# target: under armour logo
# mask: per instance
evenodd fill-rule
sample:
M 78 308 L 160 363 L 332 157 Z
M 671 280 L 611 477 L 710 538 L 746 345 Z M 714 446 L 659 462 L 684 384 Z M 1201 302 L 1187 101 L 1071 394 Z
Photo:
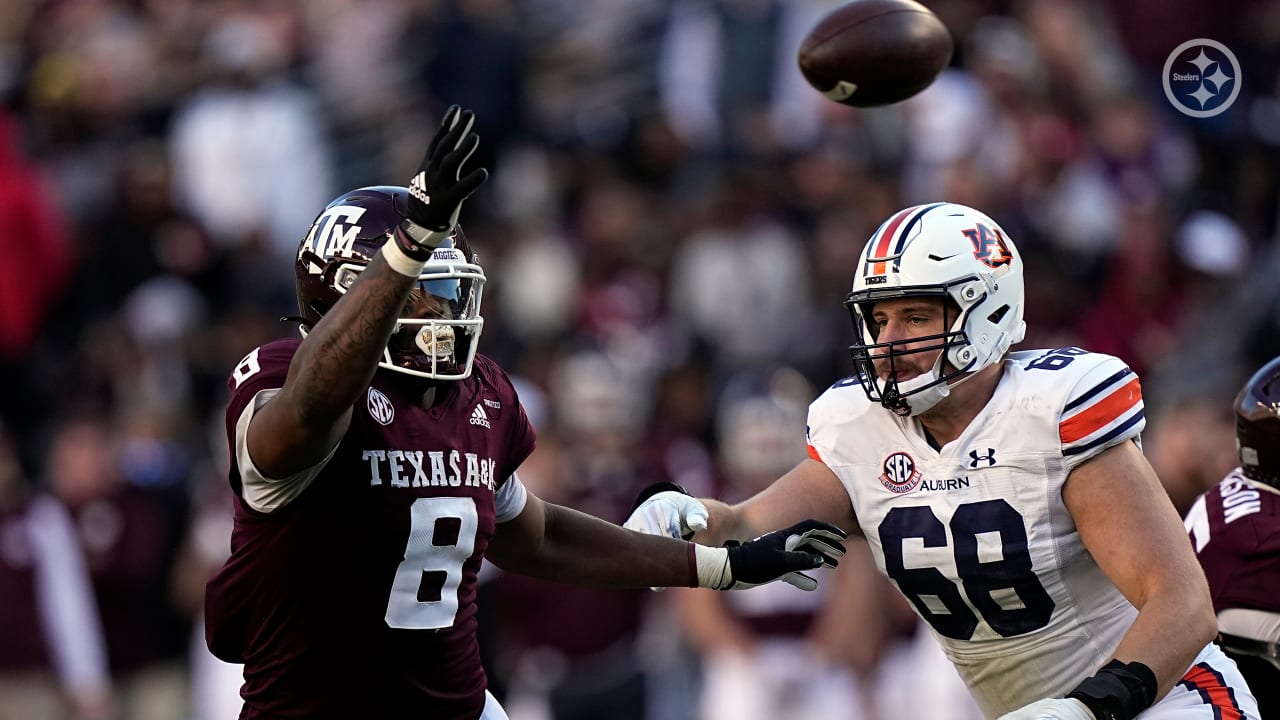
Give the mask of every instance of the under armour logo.
M 427 193 L 425 178 L 425 172 L 419 172 L 412 180 L 409 187 L 409 193 L 424 204 L 430 204 L 430 199 Z
M 984 467 L 993 467 L 996 463 L 995 448 L 987 448 L 987 455 L 979 455 L 978 450 L 971 450 L 969 453 L 971 460 L 969 467 L 975 469 L 979 467 L 981 463 L 985 463 Z

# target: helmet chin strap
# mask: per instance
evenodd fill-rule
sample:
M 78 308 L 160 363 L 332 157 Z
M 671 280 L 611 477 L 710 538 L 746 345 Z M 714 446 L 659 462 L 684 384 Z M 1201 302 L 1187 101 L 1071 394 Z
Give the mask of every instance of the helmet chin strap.
M 935 364 L 928 372 L 904 382 L 898 385 L 898 391 L 905 396 L 898 399 L 906 407 L 907 413 L 898 413 L 907 417 L 915 417 L 931 409 L 950 394 L 951 389 L 960 385 L 975 376 L 977 372 L 969 372 L 953 382 L 941 382 L 909 395 L 914 391 L 938 380 L 946 354 L 944 351 L 939 357 Z
M 913 378 L 898 385 L 898 390 L 902 395 L 900 402 L 905 404 L 907 411 L 904 416 L 913 417 L 928 411 L 949 395 L 950 389 L 946 382 L 937 382 L 939 377 L 937 365 L 928 372 Z M 929 387 L 924 387 L 931 383 L 937 383 Z

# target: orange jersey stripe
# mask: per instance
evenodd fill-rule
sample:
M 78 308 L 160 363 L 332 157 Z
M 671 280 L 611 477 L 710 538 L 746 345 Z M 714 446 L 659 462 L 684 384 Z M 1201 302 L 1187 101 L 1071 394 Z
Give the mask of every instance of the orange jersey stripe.
M 1192 690 L 1200 693 L 1218 712 L 1214 715 L 1222 720 L 1244 720 L 1244 716 L 1233 697 L 1231 689 L 1224 685 L 1217 673 L 1212 672 L 1202 663 L 1194 666 L 1183 676 L 1182 681 Z
M 1141 401 L 1141 391 L 1139 379 L 1135 378 L 1088 409 L 1060 423 L 1060 438 L 1063 443 L 1072 443 L 1093 433 L 1115 420 Z
M 901 211 L 894 217 L 890 221 L 875 248 L 875 257 L 884 257 L 890 246 L 893 237 L 900 225 L 911 212 L 917 208 L 911 207 Z M 873 273 L 878 275 L 886 273 L 886 263 L 881 262 L 874 264 Z
M 808 456 L 814 460 L 819 462 L 823 462 L 817 450 L 811 445 L 807 445 Z

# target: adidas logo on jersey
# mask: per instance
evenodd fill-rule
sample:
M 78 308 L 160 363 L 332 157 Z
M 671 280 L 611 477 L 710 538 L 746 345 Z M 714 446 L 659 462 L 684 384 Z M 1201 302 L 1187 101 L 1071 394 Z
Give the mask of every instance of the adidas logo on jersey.
M 481 405 L 478 404 L 475 408 L 470 418 L 470 424 L 482 426 L 487 429 L 491 429 L 491 425 L 486 413 Z
M 412 180 L 409 186 L 409 191 L 412 196 L 420 201 L 424 204 L 430 204 L 430 199 L 426 189 L 425 178 L 425 172 L 419 172 Z

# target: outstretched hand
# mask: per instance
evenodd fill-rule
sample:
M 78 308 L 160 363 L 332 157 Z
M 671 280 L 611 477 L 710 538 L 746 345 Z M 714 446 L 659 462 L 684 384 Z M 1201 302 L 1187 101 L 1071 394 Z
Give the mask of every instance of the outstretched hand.
M 787 528 L 767 533 L 750 541 L 717 549 L 699 547 L 698 558 L 699 585 L 724 590 L 744 589 L 779 580 L 810 592 L 818 587 L 816 579 L 804 572 L 823 566 L 835 567 L 846 552 L 843 542 L 847 534 L 836 526 L 816 520 L 806 520 Z M 723 564 L 717 567 L 715 563 L 720 559 L 717 550 L 724 552 Z
M 705 505 L 693 497 L 680 485 L 669 482 L 658 482 L 643 489 L 634 503 L 631 514 L 622 526 L 628 529 L 643 533 L 676 538 L 691 539 L 695 533 L 708 529 L 709 516 Z
M 451 233 L 457 222 L 463 201 L 473 194 L 488 177 L 487 169 L 475 168 L 463 175 L 464 167 L 478 147 L 479 137 L 473 130 L 475 114 L 454 104 L 446 113 L 440 127 L 431 141 L 417 172 L 409 183 L 409 196 L 406 209 L 408 223 L 401 227 L 414 243 L 429 252 Z

